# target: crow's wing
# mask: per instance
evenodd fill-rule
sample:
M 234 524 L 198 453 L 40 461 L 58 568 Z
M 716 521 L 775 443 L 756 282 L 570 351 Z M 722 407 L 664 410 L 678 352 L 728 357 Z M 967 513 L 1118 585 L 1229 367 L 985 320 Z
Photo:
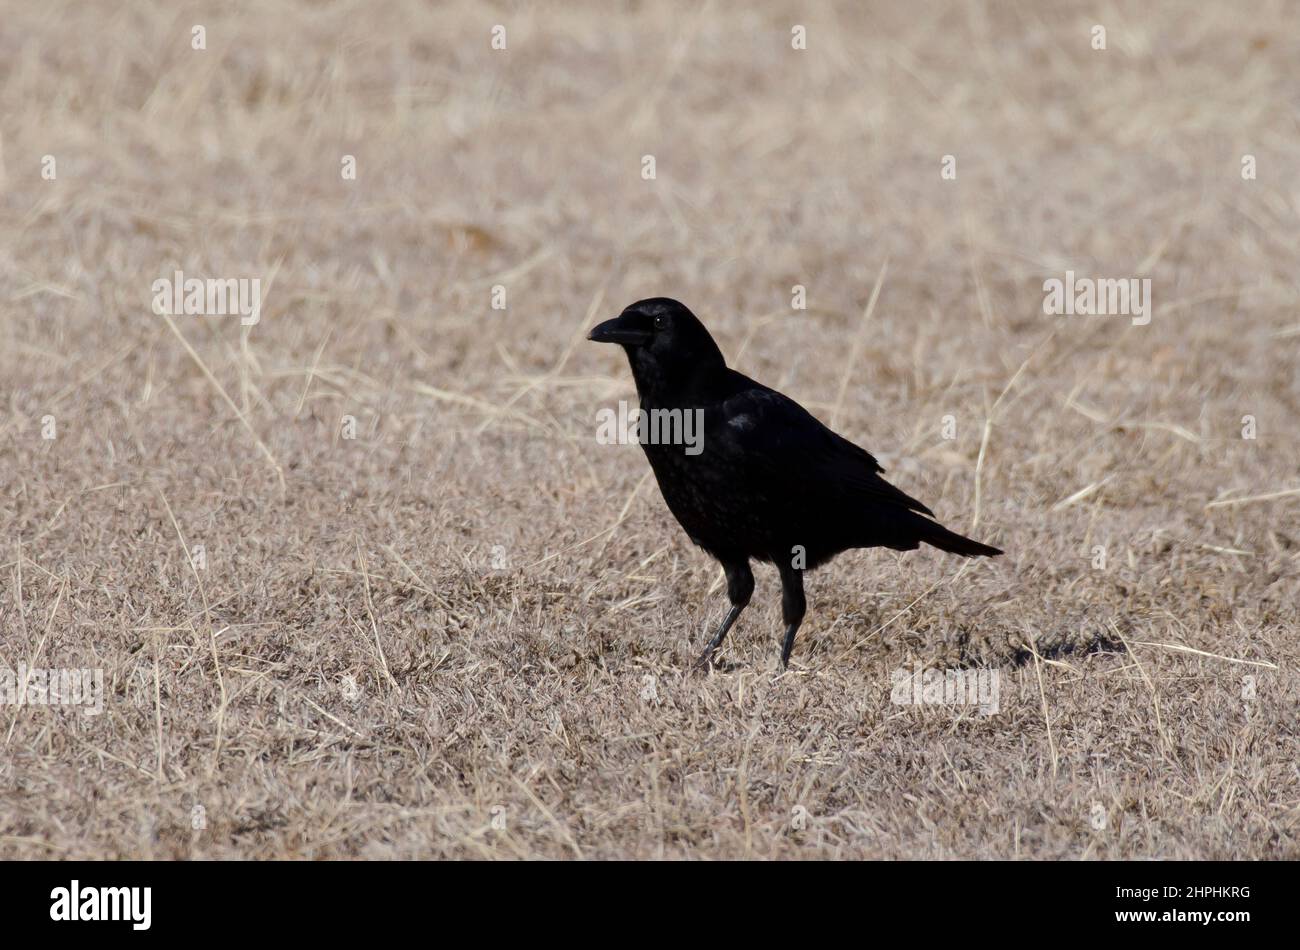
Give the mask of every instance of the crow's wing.
M 887 482 L 878 474 L 884 470 L 870 453 L 832 431 L 789 397 L 746 379 L 747 385 L 722 400 L 719 424 L 709 436 L 719 439 L 721 452 L 742 462 L 750 477 L 793 499 L 810 493 L 845 503 L 872 502 L 934 516 L 928 507 Z

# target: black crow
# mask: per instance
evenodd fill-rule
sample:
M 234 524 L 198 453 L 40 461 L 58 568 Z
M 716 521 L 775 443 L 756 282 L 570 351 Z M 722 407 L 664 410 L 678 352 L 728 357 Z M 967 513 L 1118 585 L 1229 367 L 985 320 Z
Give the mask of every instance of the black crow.
M 664 297 L 636 302 L 589 333 L 590 341 L 620 344 L 628 355 L 639 398 L 642 420 L 672 421 L 680 434 L 698 419 L 702 440 L 693 446 L 652 438 L 660 433 L 648 425 L 639 437 L 668 507 L 693 541 L 723 564 L 731 608 L 699 660 L 705 666 L 751 598 L 754 586 L 749 560 L 768 561 L 777 567 L 783 585 L 783 668 L 787 665 L 806 606 L 801 572 L 821 565 L 845 549 L 878 546 L 912 551 L 922 542 L 965 557 L 1001 555 L 1000 550 L 956 534 L 936 522 L 930 509 L 881 478 L 882 468 L 869 453 L 830 430 L 795 401 L 727 367 L 723 355 L 704 326 L 685 305 Z

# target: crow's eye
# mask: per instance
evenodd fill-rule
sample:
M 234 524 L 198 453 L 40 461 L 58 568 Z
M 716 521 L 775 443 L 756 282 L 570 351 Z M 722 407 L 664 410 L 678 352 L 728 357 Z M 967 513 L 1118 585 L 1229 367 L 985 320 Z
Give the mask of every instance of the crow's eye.
M 656 315 L 653 320 L 653 325 L 656 330 L 662 330 L 666 328 L 667 322 L 666 318 L 662 315 Z

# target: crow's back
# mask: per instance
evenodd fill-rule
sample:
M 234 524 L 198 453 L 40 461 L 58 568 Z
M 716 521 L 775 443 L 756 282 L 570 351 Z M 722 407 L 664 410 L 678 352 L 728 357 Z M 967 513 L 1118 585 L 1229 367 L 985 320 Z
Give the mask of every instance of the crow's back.
M 680 445 L 644 445 L 667 505 L 694 541 L 719 558 L 741 556 L 773 561 L 792 559 L 794 546 L 803 546 L 809 568 L 849 547 L 882 545 L 906 549 L 917 546 L 907 527 L 917 518 L 908 512 L 932 513 L 925 506 L 883 480 L 879 463 L 867 452 L 832 431 L 793 400 L 732 370 L 704 391 L 683 397 L 679 406 L 641 406 L 703 411 L 703 447 L 699 455 L 688 456 Z

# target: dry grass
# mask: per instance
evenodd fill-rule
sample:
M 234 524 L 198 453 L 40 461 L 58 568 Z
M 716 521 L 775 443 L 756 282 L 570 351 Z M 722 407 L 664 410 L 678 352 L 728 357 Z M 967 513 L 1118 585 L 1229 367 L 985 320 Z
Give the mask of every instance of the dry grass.
M 1300 31 L 1287 4 L 1039 4 L 630 6 L 617 15 L 563 6 L 340 2 L 307 4 L 10 3 L 0 44 L 1 537 L 0 662 L 105 669 L 104 714 L 0 706 L 0 857 L 769 857 L 1296 858 L 1300 813 L 1297 743 L 1300 259 L 1296 235 Z M 777 675 L 779 597 L 769 570 L 711 677 L 684 673 L 725 605 L 716 569 L 667 515 L 638 448 L 596 444 L 594 411 L 633 394 L 622 355 L 581 341 L 584 329 L 637 297 L 664 293 L 690 303 L 740 368 L 785 390 L 879 454 L 895 480 L 954 525 L 1007 548 L 1005 558 L 968 565 L 935 553 L 854 552 L 809 579 L 811 609 L 789 675 Z M 994 716 L 891 705 L 889 671 L 916 663 L 997 668 L 1002 710 Z M 1043 315 L 1041 282 L 1065 271 L 1153 279 L 1154 321 Z M 152 314 L 150 283 L 179 266 L 192 276 L 261 276 L 263 320 Z M 207 570 L 192 570 L 183 546 L 205 545 Z M 1105 53 L 1088 47 L 1096 19 L 1109 29 Z M 790 50 L 792 24 L 808 26 L 809 50 Z M 507 25 L 508 51 L 489 49 L 492 24 Z M 808 287 L 809 311 L 789 309 L 794 283 Z M 207 51 L 189 49 L 191 24 L 207 26 Z M 489 309 L 491 285 L 507 286 L 508 310 Z M 940 180 L 941 155 L 957 156 L 958 180 Z M 1257 156 L 1258 180 L 1240 178 L 1241 154 Z M 341 180 L 341 155 L 357 156 L 358 180 Z M 657 181 L 639 177 L 644 153 L 657 156 Z M 39 178 L 44 154 L 57 157 L 57 180 Z M 342 416 L 358 419 L 357 439 L 340 438 Z

